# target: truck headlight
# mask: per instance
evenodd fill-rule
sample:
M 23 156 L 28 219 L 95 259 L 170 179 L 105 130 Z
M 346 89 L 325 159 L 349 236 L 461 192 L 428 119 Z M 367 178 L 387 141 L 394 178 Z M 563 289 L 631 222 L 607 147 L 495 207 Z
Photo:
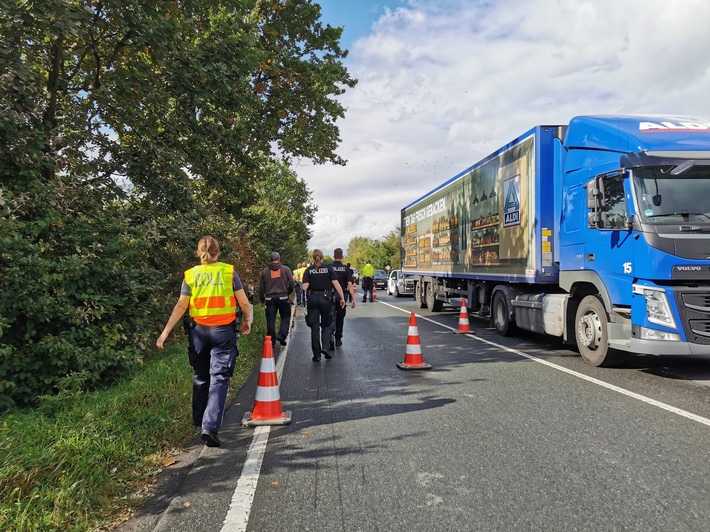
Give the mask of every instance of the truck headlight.
M 649 322 L 664 326 L 671 328 L 677 328 L 669 306 L 665 291 L 660 289 L 646 287 L 638 285 L 634 285 L 633 290 L 635 294 L 641 294 L 645 296 L 647 316 Z

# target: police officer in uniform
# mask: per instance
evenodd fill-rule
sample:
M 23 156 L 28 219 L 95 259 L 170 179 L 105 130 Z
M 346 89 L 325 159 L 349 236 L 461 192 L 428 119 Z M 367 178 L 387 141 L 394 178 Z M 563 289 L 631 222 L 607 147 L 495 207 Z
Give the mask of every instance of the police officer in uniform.
M 229 384 L 238 354 L 237 341 L 237 304 L 241 310 L 241 334 L 249 334 L 251 327 L 251 307 L 241 281 L 233 266 L 217 261 L 220 253 L 218 242 L 212 236 L 206 236 L 199 240 L 196 254 L 200 259 L 201 264 L 190 269 L 185 272 L 180 296 L 156 344 L 159 349 L 163 349 L 166 339 L 177 323 L 189 308 L 189 317 L 185 316 L 184 324 L 188 335 L 188 358 L 194 371 L 192 405 L 193 423 L 202 428 L 201 437 L 208 447 L 220 447 L 218 432 L 222 424 Z
M 333 255 L 334 261 L 331 266 L 335 272 L 343 293 L 350 296 L 351 304 L 352 309 L 356 307 L 354 289 L 352 281 L 352 270 L 347 266 L 342 263 L 343 251 L 341 248 L 335 248 Z M 346 313 L 346 305 L 340 306 L 338 302 L 333 306 L 334 316 L 330 329 L 333 333 L 334 341 L 331 338 L 331 350 L 335 346 L 342 346 L 342 341 L 344 320 Z
M 313 355 L 313 361 L 320 361 L 322 355 L 329 360 L 331 356 L 326 349 L 330 342 L 331 333 L 330 328 L 332 317 L 333 294 L 338 293 L 340 307 L 345 307 L 344 295 L 340 284 L 335 273 L 330 265 L 323 264 L 323 252 L 317 249 L 312 252 L 313 263 L 305 270 L 303 278 L 303 289 L 307 294 L 307 308 L 306 323 L 311 329 L 311 344 Z

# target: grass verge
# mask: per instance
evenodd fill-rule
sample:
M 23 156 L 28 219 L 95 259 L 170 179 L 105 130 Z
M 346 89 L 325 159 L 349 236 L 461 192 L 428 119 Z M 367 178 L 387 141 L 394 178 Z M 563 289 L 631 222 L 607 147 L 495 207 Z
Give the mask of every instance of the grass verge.
M 129 496 L 151 482 L 155 475 L 196 431 L 191 422 L 192 373 L 187 361 L 185 339 L 176 328 L 166 349 L 148 359 L 140 372 L 110 388 L 89 392 L 43 398 L 37 408 L 10 411 L 0 417 L 0 529 L 17 531 L 90 530 L 108 529 L 121 516 L 142 503 L 142 499 Z M 264 314 L 257 306 L 251 334 L 239 339 L 240 353 L 230 385 L 233 395 L 246 381 L 261 357 L 265 332 Z

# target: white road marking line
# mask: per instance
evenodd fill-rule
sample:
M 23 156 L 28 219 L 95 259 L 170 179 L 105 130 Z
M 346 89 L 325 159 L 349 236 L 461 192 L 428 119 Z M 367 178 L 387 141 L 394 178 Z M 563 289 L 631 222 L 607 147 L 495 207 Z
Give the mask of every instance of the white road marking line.
M 222 532 L 241 532 L 246 530 L 251 509 L 270 432 L 271 425 L 260 425 L 255 427 L 253 438 L 248 449 L 243 469 L 232 496 L 228 510 L 221 529 Z M 288 347 L 291 343 L 290 336 L 287 345 L 281 352 L 276 365 L 277 381 L 281 385 L 284 366 L 288 353 Z M 292 320 L 289 330 L 293 330 L 293 322 L 296 313 L 292 311 Z
M 466 336 L 489 345 L 517 355 L 566 373 L 616 392 L 662 409 L 675 414 L 700 423 L 705 425 L 710 426 L 710 419 L 689 412 L 672 406 L 620 387 L 563 367 L 515 349 L 510 348 L 482 338 L 472 334 L 464 334 L 461 336 Z M 457 329 L 420 315 L 415 313 L 416 317 L 453 331 Z M 406 310 L 385 302 L 380 302 L 386 305 L 411 315 L 411 311 Z
M 228 512 L 223 523 L 221 530 L 227 532 L 246 531 L 250 512 L 261 469 L 270 430 L 270 426 L 256 426 L 252 441 L 247 452 L 247 457 L 241 474 L 239 478 L 229 506 Z

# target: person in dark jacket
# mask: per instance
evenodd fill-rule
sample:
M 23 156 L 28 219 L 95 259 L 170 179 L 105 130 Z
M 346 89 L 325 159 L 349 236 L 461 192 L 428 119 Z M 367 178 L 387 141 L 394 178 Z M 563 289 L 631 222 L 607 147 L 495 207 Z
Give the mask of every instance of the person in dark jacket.
M 270 256 L 270 264 L 261 272 L 259 291 L 261 303 L 265 306 L 265 312 L 267 324 L 267 333 L 271 338 L 274 347 L 277 340 L 284 347 L 287 343 L 286 339 L 288 335 L 291 315 L 291 301 L 289 297 L 294 289 L 295 283 L 293 274 L 290 268 L 280 263 L 280 253 L 272 252 Z M 278 336 L 276 332 L 276 315 L 280 314 L 280 324 Z
M 307 308 L 306 323 L 311 329 L 311 344 L 314 362 L 320 361 L 322 354 L 327 360 L 332 358 L 326 349 L 330 342 L 331 335 L 330 326 L 332 318 L 333 293 L 337 294 L 339 298 L 339 306 L 345 307 L 344 294 L 335 272 L 329 264 L 323 264 L 323 252 L 317 249 L 312 252 L 313 263 L 304 271 L 303 288 L 307 293 Z

